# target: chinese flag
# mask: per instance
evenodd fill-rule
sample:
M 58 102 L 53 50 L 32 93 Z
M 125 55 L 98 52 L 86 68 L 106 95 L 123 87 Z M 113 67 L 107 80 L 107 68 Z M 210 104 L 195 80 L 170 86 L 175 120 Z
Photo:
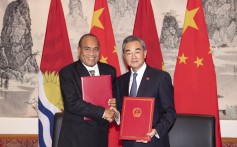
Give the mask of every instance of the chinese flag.
M 188 0 L 185 19 L 183 28 L 182 37 L 177 60 L 176 67 L 174 75 L 174 91 L 175 105 L 177 113 L 203 114 L 211 115 L 215 116 L 216 120 L 216 147 L 221 147 L 221 142 L 220 129 L 218 109 L 218 101 L 216 83 L 216 78 L 214 66 L 211 53 L 207 30 L 205 22 L 204 14 L 201 0 Z
M 59 78 L 58 73 L 61 68 L 68 64 L 72 63 L 73 61 L 72 55 L 69 42 L 65 20 L 61 2 L 61 0 L 51 0 L 46 31 L 41 61 L 39 74 L 38 78 L 39 90 L 39 97 L 38 101 L 39 115 L 38 113 L 39 121 L 38 129 L 39 131 L 39 147 L 51 147 L 52 145 L 54 114 L 63 110 L 62 98 L 61 96 Z
M 109 64 L 115 67 L 117 71 L 117 75 L 118 77 L 121 73 L 120 72 L 120 68 L 117 54 L 113 31 L 108 7 L 107 2 L 106 0 L 95 0 L 94 12 L 93 15 L 91 29 L 91 33 L 95 35 L 96 35 L 100 43 L 100 55 L 101 53 L 100 62 L 101 62 Z M 121 143 L 118 138 L 119 136 L 119 127 L 114 123 L 113 122 L 110 126 L 109 133 L 109 147 L 116 147 L 121 146 Z
M 147 53 L 146 62 L 151 66 L 164 70 L 162 54 L 161 52 L 159 40 L 153 13 L 152 6 L 150 0 L 139 0 L 139 1 L 137 9 L 136 17 L 134 26 L 133 35 L 138 37 L 144 40 L 148 52 Z
M 100 55 L 101 53 L 100 62 L 101 62 L 109 64 L 115 67 L 117 71 L 117 76 L 121 75 L 120 68 L 117 54 L 116 47 L 112 26 L 108 7 L 107 2 L 106 0 L 95 0 L 94 12 L 93 15 L 91 27 L 91 33 L 95 35 L 96 35 L 99 40 L 100 44 Z

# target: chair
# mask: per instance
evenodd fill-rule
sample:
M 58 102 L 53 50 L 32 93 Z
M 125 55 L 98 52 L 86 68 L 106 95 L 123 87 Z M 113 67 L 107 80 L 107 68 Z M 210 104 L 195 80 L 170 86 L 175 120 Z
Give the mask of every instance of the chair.
M 174 124 L 169 133 L 170 145 L 172 147 L 215 147 L 215 117 L 213 116 L 202 115 L 182 114 L 177 114 L 176 122 Z
M 58 147 L 58 144 L 59 136 L 62 124 L 63 118 L 63 113 L 56 113 L 54 117 L 54 123 L 53 134 L 52 143 L 52 147 Z

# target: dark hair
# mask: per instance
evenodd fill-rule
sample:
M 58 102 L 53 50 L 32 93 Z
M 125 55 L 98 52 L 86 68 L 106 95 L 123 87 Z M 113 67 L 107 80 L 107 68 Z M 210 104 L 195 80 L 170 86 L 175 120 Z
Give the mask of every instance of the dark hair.
M 84 38 L 88 36 L 95 37 L 98 43 L 98 46 L 100 46 L 99 40 L 98 39 L 94 34 L 88 33 L 89 34 L 84 34 L 80 39 L 78 44 L 78 48 L 81 47 L 81 44 Z
M 127 37 L 123 40 L 122 49 L 124 54 L 124 48 L 127 43 L 131 42 L 136 41 L 140 42 L 144 50 L 146 50 L 146 46 L 144 41 L 138 37 L 131 35 Z

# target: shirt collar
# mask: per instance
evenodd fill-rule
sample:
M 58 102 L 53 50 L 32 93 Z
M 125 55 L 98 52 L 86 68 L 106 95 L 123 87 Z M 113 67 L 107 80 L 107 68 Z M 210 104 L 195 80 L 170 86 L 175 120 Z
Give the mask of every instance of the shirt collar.
M 85 65 L 82 61 L 82 63 L 86 68 L 88 71 L 91 70 L 97 70 L 98 68 L 98 64 L 97 64 L 92 67 Z
M 147 64 L 144 62 L 142 66 L 141 65 L 140 69 L 137 70 L 139 71 L 135 72 L 139 75 L 143 75 L 145 71 Z M 132 75 L 134 72 L 131 68 Z

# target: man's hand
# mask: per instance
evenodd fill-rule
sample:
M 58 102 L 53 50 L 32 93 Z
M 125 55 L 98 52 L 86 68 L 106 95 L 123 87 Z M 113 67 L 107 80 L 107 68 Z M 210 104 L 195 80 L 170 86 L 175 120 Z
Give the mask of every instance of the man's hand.
M 111 110 L 114 110 L 115 114 L 114 115 L 114 119 L 116 122 L 118 126 L 120 123 L 120 112 L 115 108 L 117 107 L 110 107 Z
M 112 122 L 114 120 L 115 116 L 115 111 L 112 109 L 110 109 L 106 108 L 104 114 L 104 119 L 105 119 L 110 122 Z
M 108 100 L 108 105 L 110 106 L 109 110 L 108 108 L 105 109 L 104 118 L 105 119 L 110 122 L 114 121 L 116 117 L 117 118 L 119 117 L 117 116 L 119 113 L 118 114 L 115 112 L 118 112 L 116 108 L 116 99 L 114 98 L 112 98 Z
M 148 135 L 151 139 L 154 135 L 158 134 L 157 133 L 156 129 L 151 129 L 153 130 L 149 133 L 147 133 L 147 137 Z
M 147 136 L 151 138 L 156 134 L 157 134 L 157 133 L 156 129 L 151 129 L 153 130 L 149 133 L 147 133 Z M 136 140 L 136 142 L 148 143 L 148 141 L 142 140 Z
M 112 107 L 116 107 L 116 99 L 114 98 L 112 98 L 108 100 L 108 105 Z

